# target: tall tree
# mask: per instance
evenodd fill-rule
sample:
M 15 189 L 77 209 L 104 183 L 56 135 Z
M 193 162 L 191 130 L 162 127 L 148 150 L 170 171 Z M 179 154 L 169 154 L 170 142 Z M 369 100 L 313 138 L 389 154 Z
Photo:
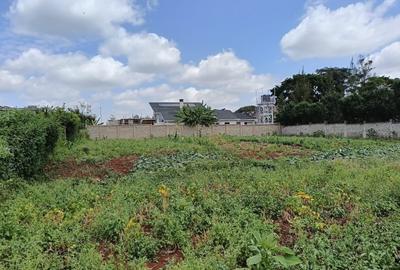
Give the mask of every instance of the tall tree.
M 373 64 L 369 58 L 360 56 L 356 64 L 353 63 L 350 68 L 324 68 L 317 70 L 315 74 L 298 74 L 286 79 L 278 86 L 273 89 L 277 96 L 278 116 L 277 114 L 278 121 L 285 125 L 322 122 L 327 121 L 331 123 L 336 123 L 346 121 L 354 123 L 358 123 L 364 121 L 370 122 L 394 120 L 400 120 L 400 79 L 393 79 L 382 77 L 378 77 L 372 74 Z

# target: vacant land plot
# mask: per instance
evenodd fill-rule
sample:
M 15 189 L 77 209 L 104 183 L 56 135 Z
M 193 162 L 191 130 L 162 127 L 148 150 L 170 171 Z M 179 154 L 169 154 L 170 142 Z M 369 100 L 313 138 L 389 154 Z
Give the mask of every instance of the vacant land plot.
M 25 182 L 21 180 L 10 180 L 1 184 L 0 203 L 0 269 L 234 269 L 238 268 L 263 269 L 400 269 L 400 147 L 397 141 L 286 137 L 259 137 L 172 138 L 139 140 L 127 140 L 81 141 L 73 145 L 60 145 L 44 173 L 48 176 L 37 182 Z

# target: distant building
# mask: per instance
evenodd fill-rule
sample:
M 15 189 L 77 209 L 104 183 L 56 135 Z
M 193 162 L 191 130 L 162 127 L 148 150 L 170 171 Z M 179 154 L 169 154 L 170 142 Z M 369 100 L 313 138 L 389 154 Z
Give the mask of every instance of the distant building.
M 0 106 L 0 111 L 4 111 L 17 110 L 25 110 L 38 111 L 40 108 L 36 106 L 30 105 L 26 107 L 14 107 L 4 106 Z
M 6 111 L 14 109 L 14 108 L 6 106 L 0 106 L 0 111 Z
M 180 109 L 185 106 L 194 107 L 203 105 L 199 102 L 186 102 L 182 99 L 180 99 L 179 102 L 151 102 L 149 103 L 154 112 L 154 116 L 155 124 L 175 124 L 177 121 L 176 116 Z M 235 113 L 229 110 L 225 109 L 218 110 L 213 110 L 218 120 L 217 123 L 219 125 L 251 125 L 256 123 L 256 119 L 250 116 L 243 113 Z
M 257 100 L 256 114 L 258 124 L 274 124 L 275 122 L 276 108 L 276 98 L 274 95 L 270 95 L 265 94 L 264 96 L 263 94 L 259 100 Z
M 154 114 L 153 118 L 155 119 L 155 124 L 172 124 L 177 122 L 176 116 L 177 114 L 183 106 L 187 106 L 192 107 L 200 106 L 203 104 L 200 102 L 186 102 L 185 103 L 183 99 L 180 99 L 179 102 L 151 102 L 149 103 L 152 109 Z
M 244 113 L 235 113 L 229 110 L 225 109 L 220 109 L 222 110 L 214 110 L 218 120 L 217 124 L 220 125 L 254 125 L 256 122 L 256 118 L 250 116 Z
M 155 121 L 154 119 L 134 117 L 135 118 L 130 118 L 114 119 L 110 119 L 107 123 L 107 125 L 115 126 L 116 125 L 152 125 L 156 122 Z

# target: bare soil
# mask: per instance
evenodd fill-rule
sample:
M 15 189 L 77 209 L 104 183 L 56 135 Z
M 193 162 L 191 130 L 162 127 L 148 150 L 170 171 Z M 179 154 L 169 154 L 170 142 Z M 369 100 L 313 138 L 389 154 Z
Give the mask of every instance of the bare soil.
M 310 155 L 310 151 L 302 148 L 300 145 L 279 145 L 263 143 L 245 142 L 235 143 L 225 143 L 221 145 L 222 148 L 237 155 L 242 158 L 257 159 L 257 160 L 270 159 L 277 159 L 283 157 L 301 157 Z
M 284 211 L 280 218 L 276 221 L 277 226 L 278 224 L 278 229 L 279 241 L 280 245 L 289 247 L 293 247 L 297 238 L 297 237 L 293 231 L 292 232 L 292 227 L 291 222 L 293 215 L 288 211 Z
M 178 248 L 177 248 L 170 250 L 166 249 L 162 250 L 156 255 L 156 259 L 152 262 L 146 263 L 146 267 L 151 270 L 156 270 L 163 269 L 168 264 L 172 262 L 177 263 L 181 262 L 184 258 L 182 251 Z
M 105 162 L 101 163 L 80 162 L 80 163 L 73 159 L 64 161 L 60 163 L 53 164 L 49 164 L 45 169 L 46 174 L 50 177 L 61 178 L 89 178 L 97 180 L 101 180 L 111 173 L 114 173 L 120 175 L 125 175 L 129 173 L 132 169 L 134 165 L 138 158 L 137 156 L 134 155 L 130 156 L 126 156 L 115 158 Z

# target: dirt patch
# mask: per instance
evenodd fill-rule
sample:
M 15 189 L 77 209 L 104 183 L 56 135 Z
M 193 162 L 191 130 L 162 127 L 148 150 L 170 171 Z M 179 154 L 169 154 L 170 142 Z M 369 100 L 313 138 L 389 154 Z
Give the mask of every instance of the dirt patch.
M 107 261 L 113 257 L 114 257 L 114 250 L 113 246 L 109 244 L 106 242 L 100 242 L 98 248 L 98 250 L 103 260 L 103 261 Z
M 297 237 L 294 232 L 293 234 L 291 221 L 293 217 L 292 213 L 288 211 L 284 211 L 280 218 L 276 221 L 276 225 L 278 226 L 278 230 L 279 240 L 280 245 L 289 247 L 293 247 L 297 238 Z
M 104 167 L 109 169 L 116 173 L 121 175 L 125 175 L 129 173 L 132 169 L 134 165 L 134 163 L 138 160 L 138 156 L 125 156 L 123 157 L 115 158 L 109 161 L 104 164 Z
M 346 225 L 347 224 L 351 221 L 353 213 L 359 211 L 355 208 L 358 208 L 354 204 L 350 202 L 346 202 L 344 206 L 345 214 L 343 217 L 335 218 L 331 219 L 328 223 L 332 224 L 336 224 L 342 226 Z
M 260 160 L 267 159 L 277 159 L 283 157 L 302 157 L 310 155 L 310 151 L 302 148 L 300 145 L 283 145 L 262 143 L 246 142 L 235 143 L 225 143 L 221 145 L 223 149 L 243 158 L 247 158 Z
M 96 180 L 101 180 L 105 178 L 108 174 L 114 173 L 120 175 L 125 175 L 129 173 L 132 169 L 135 163 L 138 158 L 137 156 L 125 156 L 123 157 L 115 158 L 103 163 L 99 163 L 81 162 L 79 163 L 75 160 L 67 160 L 60 163 L 48 165 L 45 169 L 46 174 L 50 177 L 55 178 L 90 178 Z
M 208 233 L 207 231 L 199 235 L 192 235 L 191 239 L 192 245 L 195 249 L 196 248 L 202 245 L 202 244 L 207 242 L 208 238 Z
M 155 270 L 163 269 L 167 264 L 173 262 L 173 263 L 177 263 L 181 262 L 184 258 L 182 251 L 178 248 L 176 248 L 172 250 L 164 249 L 166 250 L 161 250 L 156 256 L 156 258 L 154 262 L 147 263 L 146 266 L 148 269 Z

